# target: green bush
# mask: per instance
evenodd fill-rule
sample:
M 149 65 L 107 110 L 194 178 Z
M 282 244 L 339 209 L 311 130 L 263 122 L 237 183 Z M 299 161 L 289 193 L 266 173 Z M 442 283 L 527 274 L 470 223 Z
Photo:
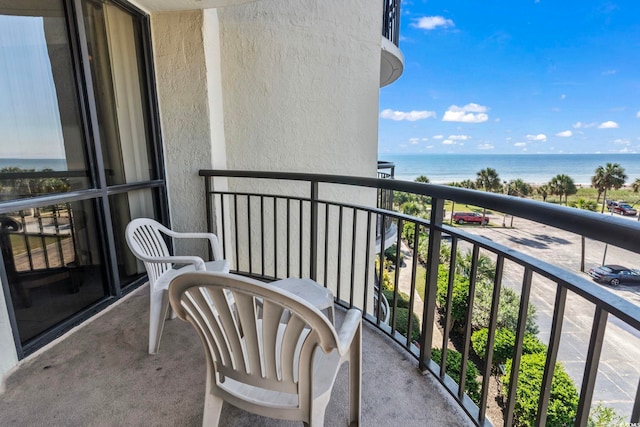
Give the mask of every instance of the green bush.
M 398 332 L 406 337 L 408 330 L 409 308 L 404 308 L 399 307 L 395 310 L 396 314 L 396 329 Z M 416 314 L 411 310 L 412 318 L 413 318 L 412 322 L 411 341 L 419 341 L 421 325 L 419 320 Z M 393 309 L 391 314 L 393 317 Z
M 505 363 L 509 359 L 513 357 L 515 342 L 515 334 L 511 329 L 501 328 L 496 330 L 494 341 L 494 350 L 492 362 L 494 366 Z M 483 360 L 485 360 L 488 335 L 488 328 L 482 328 L 472 334 L 471 340 L 473 351 Z M 545 353 L 547 348 L 535 335 L 529 334 L 525 334 L 523 342 L 522 354 Z
M 623 417 L 618 416 L 613 408 L 605 407 L 600 403 L 598 403 L 597 406 L 591 409 L 587 425 L 587 427 L 603 427 L 620 426 L 629 425 L 625 421 Z
M 471 321 L 473 330 L 478 330 L 488 326 L 493 292 L 493 283 L 486 280 L 477 280 Z M 516 292 L 509 288 L 501 288 L 497 321 L 497 328 L 506 328 L 515 330 L 517 326 L 520 298 Z M 453 285 L 451 318 L 453 325 L 459 328 L 464 325 L 467 313 L 467 304 L 469 281 L 466 277 L 456 274 Z M 448 285 L 448 266 L 441 264 L 439 267 L 437 297 L 437 303 L 441 308 L 445 308 Z M 539 331 L 535 319 L 535 307 L 529 303 L 526 325 L 527 333 L 535 335 Z
M 453 326 L 462 327 L 466 318 L 467 304 L 469 281 L 462 276 L 456 275 L 454 279 L 451 306 L 451 321 Z M 440 265 L 437 284 L 437 304 L 444 309 L 447 302 L 448 280 L 448 269 L 446 265 Z
M 410 298 L 406 293 L 398 292 L 396 299 L 396 306 L 400 308 L 409 308 L 410 304 Z M 383 289 L 382 293 L 383 293 L 389 303 L 391 307 L 393 304 L 393 300 L 394 294 L 393 290 L 387 289 Z
M 472 361 L 468 361 L 465 379 L 465 392 L 476 404 L 480 403 L 480 385 L 478 378 L 480 374 L 478 369 Z M 448 349 L 447 354 L 446 367 L 445 372 L 457 383 L 459 382 L 461 373 L 461 367 L 462 357 L 461 353 L 454 350 Z M 442 353 L 440 349 L 434 348 L 432 350 L 432 359 L 435 363 L 440 364 L 442 357 Z
M 541 353 L 523 355 L 520 363 L 518 381 L 516 392 L 514 413 L 515 421 L 514 426 L 528 426 L 535 425 L 538 409 L 538 402 L 545 365 L 546 355 Z M 579 396 L 575 385 L 560 363 L 556 363 L 550 394 L 547 415 L 546 426 L 553 427 L 573 425 L 576 414 Z M 503 390 L 509 390 L 510 373 L 512 367 L 510 358 L 506 365 L 506 375 L 502 377 L 504 385 Z

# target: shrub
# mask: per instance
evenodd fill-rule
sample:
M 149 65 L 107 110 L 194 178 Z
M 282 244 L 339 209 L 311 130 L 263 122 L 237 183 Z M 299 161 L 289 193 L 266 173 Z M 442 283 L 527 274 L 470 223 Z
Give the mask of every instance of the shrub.
M 471 324 L 474 331 L 488 326 L 493 292 L 493 283 L 486 280 L 477 280 Z M 515 330 L 517 326 L 520 298 L 514 290 L 505 287 L 501 289 L 497 321 L 497 328 L 507 328 Z M 451 318 L 454 325 L 461 328 L 464 324 L 466 319 L 469 281 L 466 277 L 456 274 L 453 285 Z M 444 309 L 446 302 L 448 283 L 448 267 L 440 264 L 438 277 L 437 304 Z M 529 303 L 526 325 L 527 333 L 535 335 L 539 331 L 535 319 L 535 307 Z
M 410 298 L 406 293 L 398 292 L 396 299 L 396 306 L 400 308 L 409 308 L 410 304 Z M 390 305 L 393 305 L 393 300 L 394 294 L 393 290 L 389 289 L 383 289 L 382 293 L 383 293 Z
M 503 287 L 500 292 L 500 296 L 496 328 L 505 328 L 513 330 L 517 329 L 518 318 L 520 303 L 520 297 L 512 288 Z M 476 286 L 476 291 L 472 316 L 472 326 L 475 331 L 488 326 L 489 322 L 493 291 L 493 283 L 485 281 L 479 281 Z M 536 320 L 535 307 L 529 303 L 526 322 L 526 333 L 535 335 L 539 332 Z
M 467 304 L 469 281 L 462 276 L 456 275 L 454 279 L 453 286 L 451 309 L 451 322 L 456 326 L 460 327 L 463 325 L 466 318 Z M 448 269 L 446 265 L 440 265 L 437 284 L 437 302 L 440 307 L 445 308 L 447 301 L 448 279 Z
M 396 310 L 396 330 L 401 334 L 406 337 L 408 329 L 409 309 L 405 308 L 398 307 Z M 412 322 L 411 341 L 419 341 L 421 325 L 419 320 L 416 314 L 411 311 L 412 317 L 413 318 Z M 393 310 L 391 315 L 393 316 Z
M 591 409 L 587 425 L 587 427 L 600 427 L 621 426 L 626 425 L 623 417 L 618 416 L 614 409 L 608 407 L 604 407 L 602 403 L 598 403 L 598 405 Z
M 522 355 L 519 371 L 518 382 L 516 391 L 514 417 L 516 426 L 526 426 L 535 425 L 538 409 L 538 402 L 544 370 L 546 355 L 542 353 Z M 551 427 L 573 425 L 579 399 L 577 390 L 575 385 L 560 363 L 556 363 L 550 394 L 547 415 L 546 425 Z M 509 389 L 511 367 L 511 358 L 506 365 L 506 374 L 503 378 L 504 390 Z
M 476 404 L 480 404 L 480 384 L 478 381 L 479 371 L 475 364 L 471 361 L 468 361 L 465 379 L 465 392 Z M 447 354 L 446 367 L 445 372 L 457 383 L 459 382 L 461 371 L 462 354 L 454 350 L 448 349 Z M 435 363 L 440 364 L 442 357 L 442 353 L 440 349 L 434 348 L 432 350 L 432 359 Z
M 401 263 L 403 256 L 401 250 L 399 254 L 399 259 L 400 260 L 396 259 L 397 246 L 395 244 L 387 248 L 384 252 L 385 260 L 391 262 L 391 263 L 396 265 L 401 264 Z
M 505 363 L 509 359 L 513 357 L 515 342 L 515 334 L 511 329 L 501 328 L 496 331 L 494 342 L 494 350 L 492 362 L 494 366 Z M 471 339 L 472 347 L 476 354 L 483 360 L 485 360 L 488 335 L 488 328 L 483 328 L 473 333 Z M 522 354 L 545 353 L 547 348 L 535 335 L 529 334 L 525 334 L 523 341 L 523 345 Z

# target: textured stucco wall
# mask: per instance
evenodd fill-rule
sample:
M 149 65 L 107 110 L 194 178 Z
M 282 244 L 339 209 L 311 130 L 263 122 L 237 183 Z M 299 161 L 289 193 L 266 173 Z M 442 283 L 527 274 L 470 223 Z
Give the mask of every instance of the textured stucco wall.
M 171 209 L 171 218 L 172 228 L 178 231 L 206 231 L 204 190 L 204 180 L 197 175 L 200 169 L 212 168 L 212 155 L 209 102 L 206 82 L 207 73 L 203 34 L 204 16 L 201 10 L 195 11 L 165 12 L 152 15 L 152 31 L 155 63 L 167 179 L 168 196 Z M 190 241 L 179 242 L 176 249 L 179 254 L 187 252 L 205 254 L 201 252 L 205 246 Z
M 377 156 L 378 107 L 382 3 L 368 0 L 334 1 L 300 0 L 280 0 L 259 2 L 219 9 L 227 159 L 229 168 L 263 170 L 298 171 L 369 176 L 375 176 Z

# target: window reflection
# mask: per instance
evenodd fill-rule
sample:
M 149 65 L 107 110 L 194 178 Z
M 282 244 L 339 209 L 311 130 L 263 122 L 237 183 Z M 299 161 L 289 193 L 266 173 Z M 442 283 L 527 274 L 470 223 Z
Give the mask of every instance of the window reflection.
M 0 244 L 21 340 L 25 342 L 76 312 L 107 295 L 101 253 L 95 219 L 95 208 L 90 200 L 29 209 L 0 215 Z
M 0 195 L 0 200 L 16 199 L 89 187 L 83 132 L 74 84 L 74 73 L 61 1 L 30 0 L 21 2 L 19 8 L 0 3 L 0 95 Z

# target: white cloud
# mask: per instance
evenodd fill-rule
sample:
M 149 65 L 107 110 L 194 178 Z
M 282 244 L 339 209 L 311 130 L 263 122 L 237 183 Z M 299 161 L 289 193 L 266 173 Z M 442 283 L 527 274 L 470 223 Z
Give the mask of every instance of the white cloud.
M 436 135 L 432 137 L 432 138 L 437 140 L 442 139 L 445 137 L 442 135 Z
M 547 140 L 547 136 L 544 134 L 532 135 L 530 134 L 525 137 L 530 141 L 541 141 L 543 142 Z
M 513 145 L 516 147 L 524 147 L 528 144 L 525 142 L 518 142 Z
M 471 138 L 470 136 L 466 135 L 450 135 L 448 139 L 453 140 L 467 140 Z
M 561 131 L 563 132 L 556 133 L 556 136 L 563 137 L 571 137 L 573 134 L 571 130 L 567 130 L 565 131 Z
M 573 127 L 576 129 L 583 128 L 591 128 L 597 126 L 597 123 L 584 123 L 579 121 L 574 124 L 573 123 Z
M 470 103 L 462 107 L 459 107 L 455 105 L 450 106 L 443 116 L 442 121 L 451 122 L 480 123 L 485 122 L 489 119 L 487 113 L 488 107 L 473 103 Z
M 639 110 L 636 114 L 636 117 L 639 118 L 640 118 L 640 112 Z
M 456 145 L 457 143 L 455 141 L 448 139 L 447 139 L 442 142 L 443 145 Z
M 476 147 L 480 150 L 489 150 L 494 149 L 494 146 L 490 144 L 486 143 L 484 144 L 480 144 Z
M 625 138 L 620 138 L 615 140 L 614 139 L 613 143 L 619 145 L 630 145 L 631 143 L 631 141 L 629 139 Z
M 396 121 L 400 121 L 404 120 L 411 121 L 415 121 L 429 118 L 433 117 L 434 118 L 436 117 L 436 113 L 432 111 L 409 111 L 411 112 L 394 111 L 390 109 L 385 109 L 380 113 L 380 117 L 386 119 L 390 119 Z
M 615 75 L 618 71 L 619 70 L 611 69 L 610 70 L 606 70 L 601 73 L 602 75 L 606 76 L 611 75 Z
M 426 16 L 418 19 L 410 26 L 426 30 L 433 30 L 439 27 L 446 28 L 455 26 L 454 22 L 441 16 Z
M 562 100 L 566 99 L 567 95 L 565 94 L 561 94 L 560 99 Z
M 606 129 L 619 128 L 619 124 L 613 121 L 607 121 L 602 123 L 597 127 L 600 129 Z
M 420 140 L 418 139 L 420 138 L 410 138 L 409 141 L 412 145 L 414 145 L 418 144 Z

